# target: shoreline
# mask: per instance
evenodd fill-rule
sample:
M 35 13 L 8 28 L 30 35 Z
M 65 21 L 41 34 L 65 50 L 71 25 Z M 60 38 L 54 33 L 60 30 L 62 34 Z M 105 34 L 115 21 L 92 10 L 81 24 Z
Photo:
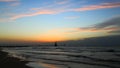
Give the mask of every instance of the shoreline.
M 9 56 L 7 52 L 4 52 L 0 50 L 0 68 L 32 68 L 26 65 L 29 61 L 21 61 L 21 59 Z

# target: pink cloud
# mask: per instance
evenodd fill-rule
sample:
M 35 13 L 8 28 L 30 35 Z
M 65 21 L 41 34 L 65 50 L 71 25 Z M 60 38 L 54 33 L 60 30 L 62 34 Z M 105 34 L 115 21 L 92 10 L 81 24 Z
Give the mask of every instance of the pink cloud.
M 11 20 L 8 18 L 0 18 L 0 23 L 7 22 L 13 22 L 13 20 Z
M 66 30 L 67 29 L 64 29 L 65 33 L 71 33 L 82 32 L 80 33 L 85 32 L 92 32 L 90 33 L 99 32 L 105 32 L 103 31 L 110 33 L 108 32 L 119 30 L 119 27 L 107 27 L 102 29 L 98 29 L 94 27 L 85 27 L 83 28 L 70 28 Z
M 92 5 L 79 8 L 75 8 L 71 9 L 69 5 L 69 7 L 67 6 L 54 8 L 55 5 L 56 7 L 56 4 L 49 5 L 43 8 L 42 7 L 38 8 L 32 8 L 30 11 L 35 11 L 31 13 L 30 12 L 29 14 L 29 10 L 27 14 L 19 14 L 11 17 L 12 20 L 18 19 L 19 18 L 33 16 L 45 14 L 56 14 L 64 12 L 78 12 L 82 11 L 95 10 L 99 9 L 108 8 L 120 7 L 120 3 L 101 3 L 103 4 L 96 5 Z M 72 18 L 77 18 L 75 17 L 69 17 Z M 65 0 L 67 1 L 69 0 Z
M 20 5 L 20 2 L 15 2 L 11 4 L 9 5 L 11 6 L 16 6 Z
M 17 1 L 19 0 L 0 0 L 0 2 L 10 2 Z
M 101 30 L 96 30 L 95 28 L 91 28 L 87 27 L 89 28 L 76 28 L 75 30 L 79 32 L 96 32 Z
M 16 15 L 10 18 L 13 20 L 24 17 L 34 16 L 38 15 L 47 14 L 56 14 L 61 12 L 65 12 L 62 10 L 54 10 L 50 9 L 52 10 L 48 9 L 50 10 L 45 9 L 47 10 L 41 10 L 33 13 L 25 14 Z
M 0 18 L 0 22 L 3 22 L 7 20 L 4 18 Z
M 62 0 L 64 1 L 55 2 L 58 4 L 65 4 L 69 2 L 68 0 Z
M 104 28 L 104 30 L 113 31 L 114 30 L 118 30 L 120 28 L 116 27 L 106 27 L 108 28 Z
M 19 0 L 0 0 L 0 2 L 10 2 L 9 5 L 10 6 L 17 6 L 21 3 L 20 2 Z
M 85 28 L 76 28 L 75 31 L 82 32 L 95 32 L 106 31 L 106 32 L 118 30 L 120 28 L 116 27 L 108 27 L 100 29 L 93 27 L 87 27 Z
M 120 3 L 102 3 L 104 4 L 96 5 L 92 5 L 79 8 L 76 8 L 72 10 L 74 11 L 81 11 L 94 10 L 100 9 L 109 8 L 120 7 Z

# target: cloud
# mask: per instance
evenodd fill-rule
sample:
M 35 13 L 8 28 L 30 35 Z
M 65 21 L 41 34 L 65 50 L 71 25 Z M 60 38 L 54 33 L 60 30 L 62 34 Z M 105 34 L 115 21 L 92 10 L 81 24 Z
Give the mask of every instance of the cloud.
M 112 31 L 109 31 L 109 33 L 120 33 L 120 16 L 116 17 L 115 17 L 108 20 L 102 23 L 98 24 L 97 24 L 93 27 L 97 29 L 101 30 L 99 29 L 103 29 L 106 30 L 104 29 L 108 30 L 107 29 Z
M 111 31 L 108 33 L 120 33 L 120 30 L 116 30 L 115 31 Z
M 69 2 L 69 0 L 65 0 L 61 1 L 57 1 L 54 3 L 61 4 L 59 5 L 65 4 Z
M 93 25 L 86 27 L 72 28 L 66 28 L 56 29 L 52 31 L 57 31 L 65 34 L 69 34 L 82 33 L 100 33 L 98 32 L 103 33 L 120 33 L 120 16 L 116 16 L 118 17 L 114 17 L 108 20 L 98 24 Z
M 20 5 L 20 1 L 18 0 L 0 0 L 0 2 L 9 2 L 8 6 L 9 5 L 10 6 L 16 6 Z
M 20 18 L 33 16 L 45 14 L 55 14 L 60 13 L 65 11 L 61 9 L 57 10 L 51 9 L 42 9 L 44 10 L 40 10 L 36 12 L 26 14 L 22 14 L 16 15 L 12 17 L 11 16 L 11 20 L 14 20 Z
M 120 41 L 120 35 L 110 35 L 108 36 L 93 37 L 87 38 L 80 40 L 82 39 L 71 41 L 66 41 L 63 43 L 65 43 L 70 46 L 76 45 L 81 46 L 119 46 L 120 44 L 119 39 Z M 106 49 L 106 51 L 107 51 L 107 50 Z
M 13 22 L 13 20 L 11 20 L 8 18 L 0 18 L 0 23 L 5 22 Z
M 75 28 L 71 28 L 61 29 L 62 30 L 66 33 L 69 34 L 81 32 L 81 33 L 85 32 L 89 32 L 93 33 L 97 32 L 95 33 L 100 32 L 114 33 L 120 33 L 120 16 L 116 16 L 118 17 L 114 17 L 104 22 L 98 24 L 92 25 L 89 27 L 83 27 Z M 60 30 L 60 29 L 58 30 L 59 32 Z
M 7 20 L 4 18 L 0 18 L 0 22 L 3 22 Z
M 11 3 L 10 6 L 16 6 L 20 5 L 20 2 L 13 2 L 15 3 Z
M 69 17 L 65 17 L 65 19 L 76 19 L 80 17 L 78 16 L 67 16 Z
M 76 28 L 76 31 L 77 29 L 80 33 L 80 31 L 83 32 L 93 32 L 106 31 L 109 33 L 116 33 L 120 32 L 120 16 L 116 17 L 114 17 L 102 23 L 96 24 L 90 27 Z
M 117 3 L 104 3 L 97 5 L 91 5 L 79 8 L 76 8 L 72 10 L 74 11 L 82 11 L 95 10 L 100 9 L 111 8 L 120 7 L 120 2 L 115 2 Z
M 38 8 L 31 8 L 31 10 L 28 10 L 28 12 L 24 14 L 19 14 L 11 17 L 11 19 L 16 20 L 16 19 L 26 17 L 39 15 L 44 14 L 57 14 L 65 12 L 77 12 L 84 11 L 93 10 L 107 8 L 111 8 L 120 7 L 120 3 L 119 2 L 117 3 L 104 3 L 97 5 L 92 5 L 84 7 L 78 8 L 72 8 L 71 10 L 71 6 L 67 4 L 67 5 L 62 6 L 58 6 L 58 4 L 54 3 L 56 4 L 51 4 L 43 7 L 42 9 L 42 7 Z M 76 18 L 74 17 L 69 17 L 72 18 Z
M 69 10 L 67 8 L 70 7 L 70 5 L 62 5 L 64 3 L 64 4 L 68 2 L 68 0 L 63 0 L 63 1 L 55 1 L 55 3 L 51 4 L 51 3 L 49 4 L 49 3 L 45 3 L 45 4 L 43 4 L 44 6 L 41 7 L 38 7 L 38 8 L 30 8 L 30 9 L 28 9 L 28 11 L 26 13 L 23 13 L 23 14 L 16 14 L 16 15 L 10 17 L 11 20 L 15 20 L 20 18 L 23 18 L 23 17 L 30 17 L 31 16 L 43 15 L 44 14 L 46 15 L 46 14 L 58 14 L 59 13 L 65 12 Z M 59 5 L 61 3 L 61 5 Z M 18 3 L 19 4 L 19 3 Z M 58 3 L 59 3 L 59 4 Z M 14 5 L 14 4 L 13 5 Z
M 0 2 L 14 2 L 19 0 L 0 0 Z
M 48 10 L 47 10 L 43 10 L 38 12 L 28 14 L 24 14 L 16 15 L 11 18 L 13 20 L 24 17 L 34 16 L 44 14 L 52 14 L 56 12 Z
M 111 26 L 118 27 L 120 26 L 120 16 L 116 17 L 115 17 L 108 20 L 102 23 L 98 24 L 97 24 L 93 27 L 101 29 L 103 28 L 110 27 L 110 26 L 113 27 Z

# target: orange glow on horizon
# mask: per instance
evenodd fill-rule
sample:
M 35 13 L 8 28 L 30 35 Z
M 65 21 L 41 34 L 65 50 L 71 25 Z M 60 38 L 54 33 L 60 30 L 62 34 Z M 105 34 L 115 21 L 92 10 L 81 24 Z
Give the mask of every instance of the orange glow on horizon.
M 61 41 L 65 41 L 65 37 L 64 34 L 63 34 L 59 32 L 50 31 L 50 32 L 45 33 L 45 34 L 38 37 L 37 40 L 41 42 L 52 42 Z
M 5 38 L 1 38 L 0 40 L 3 41 L 1 40 L 6 41 L 17 41 L 15 42 L 19 41 L 17 42 L 21 41 L 20 42 L 24 41 L 29 42 L 52 42 L 65 41 L 65 38 L 63 34 L 59 34 L 51 33 L 46 33 L 44 34 L 39 36 L 37 35 L 38 36 L 25 37 L 18 37 L 14 36 L 16 37 L 13 36 Z
M 63 41 L 65 39 L 61 36 L 55 36 L 49 35 L 51 36 L 44 36 L 40 37 L 39 41 L 42 42 L 54 42 L 59 41 Z

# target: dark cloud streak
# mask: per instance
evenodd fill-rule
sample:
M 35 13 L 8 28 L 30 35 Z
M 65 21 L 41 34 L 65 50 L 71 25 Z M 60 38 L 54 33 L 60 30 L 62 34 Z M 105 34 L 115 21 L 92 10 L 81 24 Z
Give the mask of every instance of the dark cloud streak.
M 117 31 L 111 31 L 108 33 L 120 33 L 120 30 L 115 30 Z
M 102 29 L 105 30 L 109 29 L 110 31 L 110 29 L 112 30 L 108 33 L 116 33 L 120 32 L 120 16 L 117 17 L 116 17 L 109 19 L 109 20 L 99 24 L 95 25 L 93 28 L 100 30 Z
M 108 20 L 104 22 L 97 24 L 94 25 L 90 27 L 83 27 L 77 28 L 78 31 L 82 31 L 87 32 L 87 31 L 94 32 L 105 31 L 109 33 L 118 33 L 119 32 L 120 34 L 120 16 L 116 17 L 115 17 Z
M 120 35 L 112 35 L 108 36 L 95 37 L 87 38 L 82 40 L 70 41 L 63 42 L 67 44 L 65 45 L 71 46 L 75 45 L 76 46 L 120 46 L 120 41 L 119 43 L 120 37 Z
M 108 27 L 113 26 L 119 27 L 120 25 L 120 16 L 118 17 L 116 17 L 102 23 L 98 24 L 93 27 L 97 28 L 101 29 L 99 28 L 104 28 Z

